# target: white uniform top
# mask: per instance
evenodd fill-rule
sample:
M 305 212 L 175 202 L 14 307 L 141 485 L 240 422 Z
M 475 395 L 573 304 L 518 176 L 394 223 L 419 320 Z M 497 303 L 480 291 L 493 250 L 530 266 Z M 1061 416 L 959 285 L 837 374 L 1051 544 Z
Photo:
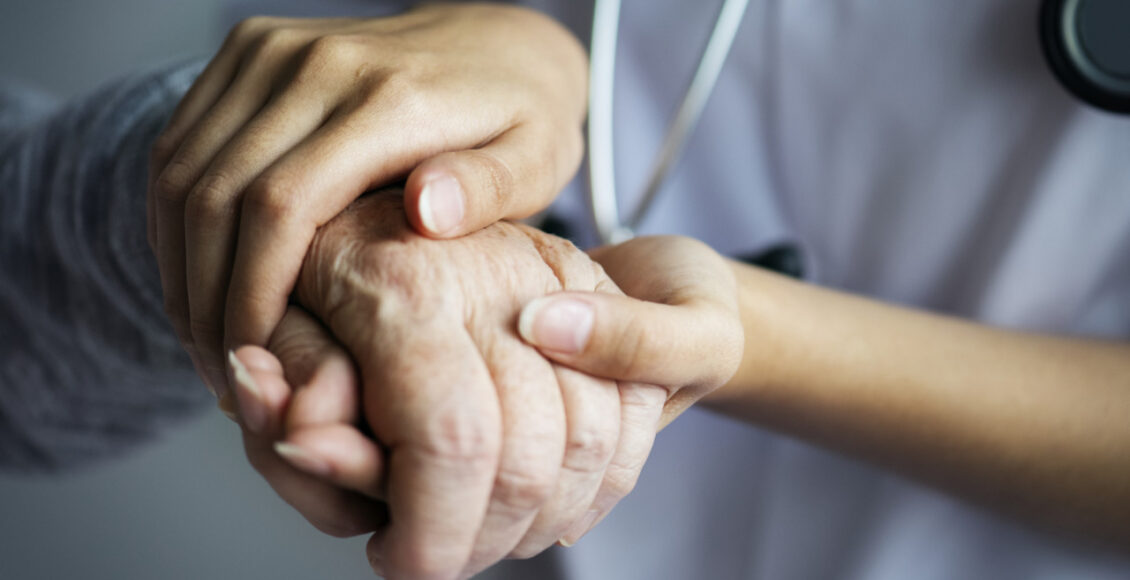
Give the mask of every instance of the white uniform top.
M 1097 112 L 1074 100 L 1058 85 L 1040 52 L 1034 0 L 960 0 L 945 2 L 754 0 L 702 124 L 640 233 L 687 233 L 735 256 L 786 238 L 801 244 L 810 278 L 821 284 L 1014 328 L 1130 339 L 1130 119 Z M 1130 578 L 1130 563 L 1074 548 L 868 466 L 699 411 L 686 414 L 661 434 L 636 491 L 598 528 L 565 556 L 567 576 L 580 579 L 806 578 Z M 672 0 L 625 1 L 617 83 L 617 165 L 623 212 L 634 205 L 666 126 L 686 87 L 721 2 Z M 586 209 L 577 190 L 557 206 L 582 224 Z
M 1039 52 L 1036 0 L 964 0 L 904 2 L 868 0 L 753 0 L 720 83 L 694 138 L 639 233 L 681 233 L 702 239 L 728 255 L 745 255 L 785 239 L 801 244 L 809 279 L 824 285 L 1014 328 L 1130 339 L 1130 119 L 1088 109 L 1060 88 Z M 561 550 L 564 576 L 578 579 L 865 579 L 1129 578 L 1130 562 L 1064 544 L 863 464 L 693 409 L 662 433 L 635 492 L 575 548 Z M 667 126 L 696 66 L 722 0 L 626 0 L 623 11 L 617 82 L 616 156 L 623 214 L 633 207 Z M 575 0 L 526 1 L 561 19 L 585 40 L 589 35 L 592 3 Z M 589 226 L 582 189 L 575 183 L 554 208 L 582 228 Z M 508 578 L 506 563 L 492 572 Z

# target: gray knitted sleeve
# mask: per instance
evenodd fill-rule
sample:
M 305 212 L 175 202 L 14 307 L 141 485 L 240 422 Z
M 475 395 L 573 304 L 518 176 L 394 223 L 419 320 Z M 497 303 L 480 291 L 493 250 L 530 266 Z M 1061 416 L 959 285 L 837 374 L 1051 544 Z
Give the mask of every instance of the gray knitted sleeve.
M 83 100 L 41 115 L 42 104 L 10 90 L 2 95 L 0 109 L 0 469 L 50 471 L 78 466 L 134 446 L 205 406 L 209 399 L 163 315 L 157 267 L 146 242 L 145 193 L 148 147 L 201 67 L 195 65 L 121 81 Z

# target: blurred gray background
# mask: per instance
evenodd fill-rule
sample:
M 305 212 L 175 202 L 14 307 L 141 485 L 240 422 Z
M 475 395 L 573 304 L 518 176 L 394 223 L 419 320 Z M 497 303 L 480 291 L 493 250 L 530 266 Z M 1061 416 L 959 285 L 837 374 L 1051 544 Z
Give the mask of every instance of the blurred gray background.
M 244 459 L 236 428 L 217 411 L 170 429 L 164 438 L 120 460 L 64 477 L 23 477 L 0 474 L 0 580 L 108 579 L 352 579 L 373 578 L 364 556 L 364 538 L 343 541 L 323 536 L 275 496 Z M 193 57 L 206 57 L 215 51 L 231 25 L 243 16 L 259 12 L 302 14 L 352 12 L 358 0 L 317 1 L 225 0 L 0 0 L 0 76 L 29 82 L 65 98 L 84 93 L 118 76 Z M 372 3 L 360 6 L 360 11 L 372 11 Z

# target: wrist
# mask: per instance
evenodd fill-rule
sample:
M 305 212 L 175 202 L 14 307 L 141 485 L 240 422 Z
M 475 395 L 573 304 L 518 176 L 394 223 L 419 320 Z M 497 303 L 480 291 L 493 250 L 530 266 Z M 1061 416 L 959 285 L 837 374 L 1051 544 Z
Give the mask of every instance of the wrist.
M 720 411 L 741 408 L 744 414 L 750 409 L 757 408 L 788 391 L 790 383 L 796 381 L 797 365 L 791 362 L 794 352 L 804 349 L 796 346 L 799 336 L 789 331 L 790 325 L 784 323 L 789 309 L 781 300 L 789 295 L 789 286 L 800 286 L 798 282 L 762 269 L 731 261 L 731 265 L 738 283 L 738 307 L 744 338 L 744 346 L 739 367 L 728 382 L 704 397 L 702 404 Z M 793 319 L 792 324 L 803 323 Z

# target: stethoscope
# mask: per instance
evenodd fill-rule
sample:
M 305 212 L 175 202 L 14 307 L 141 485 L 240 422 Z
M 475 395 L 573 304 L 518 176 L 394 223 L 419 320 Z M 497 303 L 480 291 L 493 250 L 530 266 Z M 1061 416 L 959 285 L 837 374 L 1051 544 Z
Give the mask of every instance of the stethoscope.
M 621 217 L 615 179 L 613 124 L 614 81 L 621 0 L 595 0 L 591 51 L 588 138 L 589 193 L 593 223 L 602 244 L 617 243 L 631 238 L 651 207 L 666 177 L 679 158 L 712 93 L 748 6 L 750 0 L 725 0 L 690 86 L 667 132 L 638 204 L 625 221 Z M 1072 94 L 1091 105 L 1112 112 L 1130 114 L 1130 0 L 1044 0 L 1040 13 L 1039 30 L 1044 54 L 1053 73 Z

